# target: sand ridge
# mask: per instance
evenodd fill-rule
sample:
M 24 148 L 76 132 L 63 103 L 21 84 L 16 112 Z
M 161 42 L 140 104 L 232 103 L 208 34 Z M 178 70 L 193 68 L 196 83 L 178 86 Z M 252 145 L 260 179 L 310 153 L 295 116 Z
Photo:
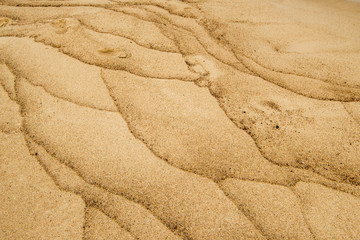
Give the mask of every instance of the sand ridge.
M 0 54 L 1 114 L 0 128 L 3 141 L 39 165 L 39 170 L 30 170 L 51 178 L 59 192 L 67 192 L 72 203 L 84 212 L 74 215 L 75 225 L 65 223 L 58 228 L 67 230 L 57 235 L 59 239 L 340 239 L 359 239 L 360 235 L 360 122 L 360 47 L 358 37 L 360 4 L 336 0 L 310 1 L 306 0 L 286 1 L 273 0 L 266 2 L 242 0 L 238 1 L 118 0 L 31 1 L 3 0 L 0 6 Z M 31 239 L 28 227 L 18 228 L 20 221 L 5 215 L 11 223 L 6 225 L 0 220 L 0 239 Z M 2 185 L 9 186 L 20 178 L 6 177 Z M 52 232 L 43 229 L 36 235 L 53 238 Z M 6 147 L 2 147 L 3 155 L 7 157 Z M 51 190 L 56 201 L 61 198 Z M 3 167 L 12 169 L 5 160 Z

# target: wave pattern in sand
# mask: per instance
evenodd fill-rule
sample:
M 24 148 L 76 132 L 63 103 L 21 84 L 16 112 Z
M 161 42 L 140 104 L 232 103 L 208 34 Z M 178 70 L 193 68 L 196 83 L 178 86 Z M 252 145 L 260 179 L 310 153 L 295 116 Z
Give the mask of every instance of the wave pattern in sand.
M 103 239 L 360 239 L 360 89 L 360 6 L 355 3 L 331 0 L 311 1 L 304 0 L 290 1 L 273 0 L 266 2 L 242 0 L 167 1 L 163 0 L 110 0 L 38 1 L 2 0 L 0 7 L 0 30 L 1 138 L 12 146 L 18 145 L 17 151 L 36 159 L 60 190 L 79 196 L 85 202 L 81 233 L 67 238 Z M 28 238 L 25 230 L 2 230 L 3 239 Z M 8 216 L 14 225 L 8 229 L 17 228 L 16 220 Z M 6 140 L 8 136 L 14 136 L 14 140 Z

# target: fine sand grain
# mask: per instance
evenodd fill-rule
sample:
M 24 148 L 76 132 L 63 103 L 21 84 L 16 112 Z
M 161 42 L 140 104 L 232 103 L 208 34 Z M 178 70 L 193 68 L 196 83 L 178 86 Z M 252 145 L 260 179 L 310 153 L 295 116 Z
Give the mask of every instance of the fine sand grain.
M 296 239 L 301 240 L 360 239 L 360 4 L 354 1 L 336 0 L 118 0 L 0 0 L 0 239 L 66 239 L 175 240 Z

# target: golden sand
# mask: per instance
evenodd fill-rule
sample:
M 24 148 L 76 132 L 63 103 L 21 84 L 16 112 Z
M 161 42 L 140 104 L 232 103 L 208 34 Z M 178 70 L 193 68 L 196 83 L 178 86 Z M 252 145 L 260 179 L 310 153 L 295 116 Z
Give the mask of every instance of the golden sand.
M 360 240 L 360 4 L 343 0 L 273 0 L 267 1 L 247 0 L 0 0 L 0 184 L 0 239 L 139 239 L 143 240 L 182 239 L 214 240 L 229 239 L 333 239 Z

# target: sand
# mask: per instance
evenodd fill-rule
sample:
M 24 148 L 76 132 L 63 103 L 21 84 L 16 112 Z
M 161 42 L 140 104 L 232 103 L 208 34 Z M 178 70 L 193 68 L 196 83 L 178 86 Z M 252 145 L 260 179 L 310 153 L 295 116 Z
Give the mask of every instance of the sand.
M 142 240 L 183 239 L 213 240 L 254 239 L 360 239 L 360 4 L 354 1 L 336 0 L 251 1 L 244 0 L 0 0 L 0 239 L 138 239 Z

